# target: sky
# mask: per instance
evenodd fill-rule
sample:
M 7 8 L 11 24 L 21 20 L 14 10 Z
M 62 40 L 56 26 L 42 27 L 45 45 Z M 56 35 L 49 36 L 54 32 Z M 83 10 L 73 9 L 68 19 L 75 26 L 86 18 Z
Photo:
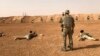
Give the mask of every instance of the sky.
M 70 10 L 72 14 L 87 13 L 100 13 L 100 0 L 0 0 L 0 16 L 23 16 L 24 14 L 33 16 L 36 15 L 47 15 L 60 14 L 66 10 L 66 9 Z

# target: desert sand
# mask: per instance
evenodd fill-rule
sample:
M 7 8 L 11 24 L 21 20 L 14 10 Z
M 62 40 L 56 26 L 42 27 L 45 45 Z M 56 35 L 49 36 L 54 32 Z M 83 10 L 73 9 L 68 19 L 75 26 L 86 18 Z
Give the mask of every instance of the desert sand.
M 0 31 L 5 33 L 5 36 L 1 37 L 0 38 L 0 56 L 100 56 L 100 41 L 92 41 L 88 40 L 84 41 L 79 41 L 79 37 L 76 37 L 79 35 L 79 31 L 82 29 L 83 29 L 87 32 L 88 32 L 94 36 L 96 38 L 100 39 L 100 21 L 98 20 L 91 20 L 89 21 L 75 21 L 76 26 L 75 27 L 74 35 L 73 36 L 74 46 L 74 50 L 72 51 L 67 51 L 65 52 L 61 50 L 61 49 L 63 45 L 63 41 L 60 25 L 58 22 L 45 22 L 41 23 L 43 22 L 31 23 L 23 23 L 19 24 L 21 23 L 9 24 L 0 24 Z M 21 40 L 14 40 L 14 37 L 13 36 L 19 35 L 23 35 L 27 34 L 29 30 L 36 31 L 38 34 L 38 36 L 30 40 L 23 39 Z

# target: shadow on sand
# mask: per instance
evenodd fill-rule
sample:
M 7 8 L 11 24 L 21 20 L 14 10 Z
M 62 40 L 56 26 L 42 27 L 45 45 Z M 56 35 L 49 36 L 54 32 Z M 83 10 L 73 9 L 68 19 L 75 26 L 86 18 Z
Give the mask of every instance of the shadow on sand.
M 82 47 L 74 48 L 74 50 L 84 49 L 91 48 L 96 48 L 100 47 L 100 44 L 95 44 L 93 45 L 87 45 L 86 47 Z

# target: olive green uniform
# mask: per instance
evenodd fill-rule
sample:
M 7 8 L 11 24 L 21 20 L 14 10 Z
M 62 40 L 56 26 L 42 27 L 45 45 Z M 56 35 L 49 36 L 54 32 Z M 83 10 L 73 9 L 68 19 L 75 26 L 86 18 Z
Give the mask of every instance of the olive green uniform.
M 66 15 L 62 17 L 62 22 L 63 28 L 62 26 L 63 32 L 62 30 L 64 42 L 64 49 L 66 49 L 66 38 L 68 34 L 69 41 L 69 45 L 68 46 L 72 51 L 73 47 L 73 40 L 72 36 L 74 32 L 74 26 L 75 26 L 73 17 L 70 15 Z

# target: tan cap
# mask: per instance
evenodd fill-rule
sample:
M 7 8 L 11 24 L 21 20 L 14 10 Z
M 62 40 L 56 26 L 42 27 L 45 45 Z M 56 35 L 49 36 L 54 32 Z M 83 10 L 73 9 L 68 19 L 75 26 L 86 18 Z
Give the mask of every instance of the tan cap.
M 71 11 L 67 10 L 66 9 L 65 14 L 70 12 Z

